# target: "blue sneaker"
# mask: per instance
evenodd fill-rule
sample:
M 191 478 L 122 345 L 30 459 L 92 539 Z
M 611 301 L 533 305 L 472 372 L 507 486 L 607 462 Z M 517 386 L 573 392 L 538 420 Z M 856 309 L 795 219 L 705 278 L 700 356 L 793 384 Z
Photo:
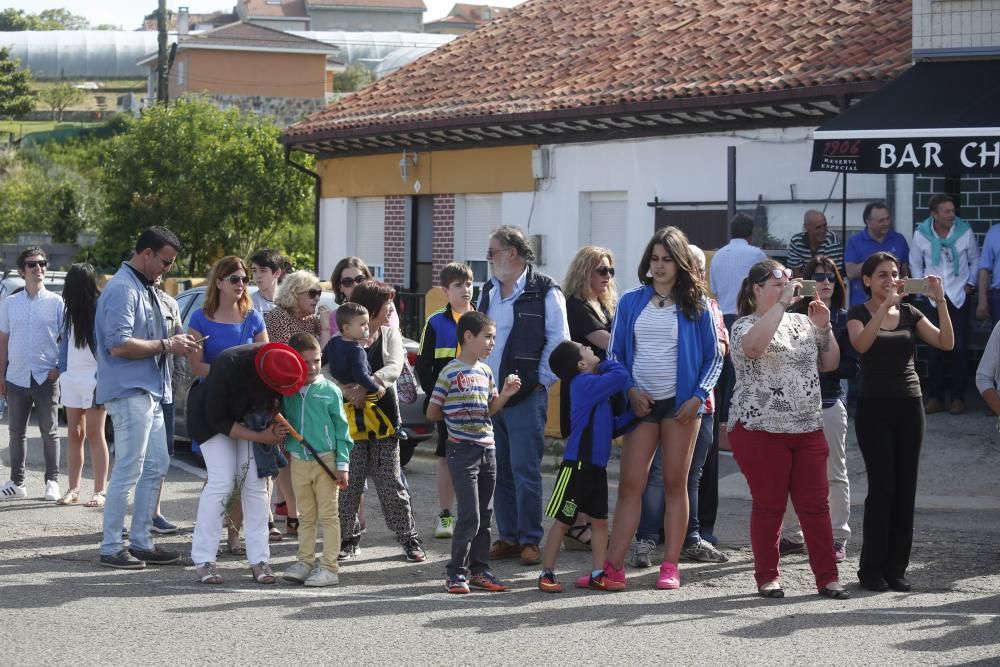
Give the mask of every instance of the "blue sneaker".
M 160 534 L 172 534 L 178 532 L 178 527 L 170 522 L 161 515 L 157 515 L 153 519 L 151 531 L 155 533 Z

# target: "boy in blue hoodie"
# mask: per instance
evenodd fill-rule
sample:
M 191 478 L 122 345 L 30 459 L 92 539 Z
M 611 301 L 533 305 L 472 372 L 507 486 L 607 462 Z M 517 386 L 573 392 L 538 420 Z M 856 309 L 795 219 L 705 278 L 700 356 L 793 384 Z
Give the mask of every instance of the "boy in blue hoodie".
M 338 554 L 341 544 L 338 493 L 348 486 L 350 453 L 354 445 L 344 410 L 342 393 L 336 385 L 320 375 L 321 349 L 318 341 L 312 334 L 304 332 L 293 335 L 288 344 L 306 360 L 307 381 L 297 393 L 284 397 L 282 411 L 289 423 L 316 452 L 331 471 L 335 470 L 337 479 L 333 479 L 307 448 L 290 435 L 284 443 L 289 455 L 292 481 L 299 517 L 299 547 L 296 562 L 282 573 L 284 581 L 318 587 L 336 585 L 338 581 Z M 315 554 L 317 525 L 323 525 L 323 556 L 317 565 Z
M 608 539 L 608 486 L 606 469 L 611 451 L 612 439 L 631 425 L 635 418 L 631 410 L 617 417 L 613 413 L 610 399 L 623 389 L 630 376 L 625 367 L 614 361 L 601 361 L 589 346 L 566 340 L 557 346 L 550 355 L 550 367 L 562 382 L 562 390 L 570 392 L 570 435 L 566 442 L 563 461 L 552 496 L 546 509 L 546 515 L 555 518 L 544 545 L 543 569 L 538 581 L 538 588 L 544 592 L 562 592 L 562 585 L 556 580 L 554 569 L 563 537 L 574 524 L 580 511 L 591 517 L 593 571 L 576 579 L 576 587 L 607 590 L 604 568 Z

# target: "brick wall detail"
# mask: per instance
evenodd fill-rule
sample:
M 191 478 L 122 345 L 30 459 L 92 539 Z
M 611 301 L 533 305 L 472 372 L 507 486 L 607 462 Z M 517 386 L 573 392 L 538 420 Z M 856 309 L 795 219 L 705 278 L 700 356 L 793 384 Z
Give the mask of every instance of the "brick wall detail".
M 393 285 L 405 285 L 404 272 L 406 247 L 407 209 L 407 197 L 400 195 L 385 196 L 384 243 L 384 266 L 386 282 Z
M 441 270 L 446 264 L 455 261 L 454 233 L 455 219 L 455 194 L 439 194 L 434 196 L 433 209 L 433 244 L 432 248 L 433 274 L 436 283 Z

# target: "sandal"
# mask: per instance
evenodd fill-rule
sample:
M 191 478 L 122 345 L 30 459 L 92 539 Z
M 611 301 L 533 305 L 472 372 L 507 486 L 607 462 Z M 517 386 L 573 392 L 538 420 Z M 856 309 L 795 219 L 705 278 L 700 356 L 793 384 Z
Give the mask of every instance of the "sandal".
M 269 536 L 269 542 L 279 542 L 283 540 L 284 536 L 275 526 L 273 522 L 268 522 Z
M 299 520 L 290 518 L 286 520 L 286 531 L 285 533 L 287 536 L 294 537 L 298 535 Z
M 591 529 L 591 524 L 589 523 L 576 525 L 569 528 L 563 539 L 564 548 L 568 550 L 589 551 L 591 548 L 591 539 L 581 539 L 583 535 Z
M 839 583 L 833 582 L 819 591 L 819 594 L 830 599 L 841 600 L 845 600 L 850 598 L 850 592 L 842 587 Z M 838 588 L 833 588 L 834 585 Z
M 766 598 L 779 599 L 784 597 L 784 592 L 778 581 L 774 581 L 764 584 L 758 588 L 758 593 L 760 597 Z
M 80 493 L 78 489 L 68 489 L 63 496 L 56 501 L 56 505 L 65 505 L 76 504 L 79 500 Z
M 251 565 L 251 574 L 256 583 L 263 584 L 272 584 L 276 583 L 276 578 L 270 565 L 266 561 L 262 561 L 255 565 Z
M 85 503 L 84 506 L 90 508 L 103 508 L 105 504 L 105 494 L 104 490 L 99 492 L 95 492 L 90 500 Z
M 216 563 L 210 562 L 197 566 L 195 569 L 201 584 L 208 584 L 217 585 L 223 583 L 223 579 L 217 570 Z

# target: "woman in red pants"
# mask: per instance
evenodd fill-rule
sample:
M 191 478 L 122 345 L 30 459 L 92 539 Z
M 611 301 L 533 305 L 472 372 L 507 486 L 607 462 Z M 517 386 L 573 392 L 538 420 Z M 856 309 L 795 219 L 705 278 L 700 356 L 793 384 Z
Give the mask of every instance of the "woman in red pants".
M 800 299 L 801 280 L 790 280 L 791 272 L 773 259 L 754 264 L 744 281 L 737 301 L 741 318 L 734 323 L 731 336 L 731 350 L 736 376 L 728 426 L 733 454 L 749 484 L 752 496 L 751 539 L 758 592 L 762 597 L 777 598 L 785 596 L 779 580 L 779 542 L 782 519 L 789 496 L 799 517 L 819 594 L 840 600 L 850 596 L 838 580 L 828 503 L 827 457 L 829 449 L 823 431 L 819 372 L 837 369 L 840 351 L 831 330 L 829 309 L 818 299 L 813 299 L 806 314 L 785 312 Z

